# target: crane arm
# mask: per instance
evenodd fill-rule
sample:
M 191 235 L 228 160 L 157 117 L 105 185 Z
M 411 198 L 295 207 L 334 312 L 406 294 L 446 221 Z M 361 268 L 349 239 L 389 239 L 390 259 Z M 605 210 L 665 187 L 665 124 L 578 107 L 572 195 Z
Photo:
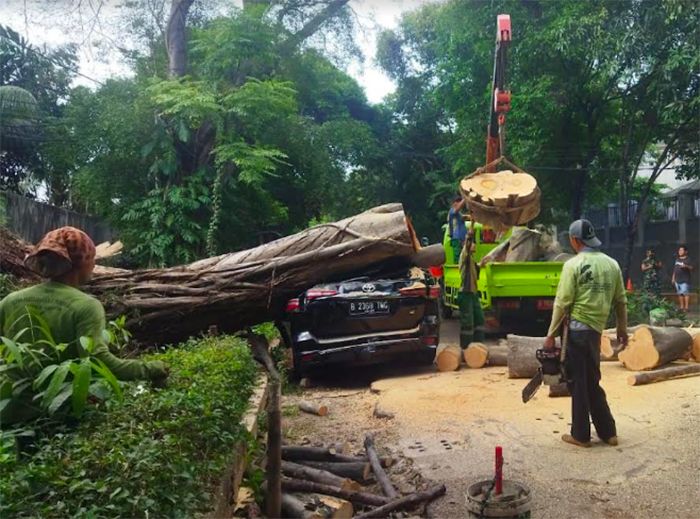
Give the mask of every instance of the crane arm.
M 511 92 L 506 87 L 506 72 L 507 50 L 511 40 L 511 24 L 510 15 L 502 14 L 497 16 L 497 29 L 493 79 L 487 140 L 486 164 L 490 164 L 505 153 L 505 127 L 506 113 L 510 110 Z

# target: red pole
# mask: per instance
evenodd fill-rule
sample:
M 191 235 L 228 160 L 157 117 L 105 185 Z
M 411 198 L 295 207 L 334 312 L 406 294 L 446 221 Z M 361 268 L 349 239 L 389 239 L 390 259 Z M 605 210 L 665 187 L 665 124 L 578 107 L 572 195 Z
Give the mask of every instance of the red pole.
M 502 494 L 502 482 L 503 476 L 502 472 L 503 466 L 503 454 L 501 446 L 496 446 L 495 451 L 495 494 L 498 495 Z

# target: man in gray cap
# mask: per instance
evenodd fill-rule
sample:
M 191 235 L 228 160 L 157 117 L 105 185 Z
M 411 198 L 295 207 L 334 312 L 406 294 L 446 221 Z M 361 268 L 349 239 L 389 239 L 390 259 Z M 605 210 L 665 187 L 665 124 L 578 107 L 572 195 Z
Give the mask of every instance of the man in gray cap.
M 564 362 L 567 380 L 572 397 L 572 419 L 571 434 L 562 435 L 562 441 L 583 447 L 591 447 L 590 418 L 600 439 L 611 445 L 618 445 L 615 422 L 609 408 L 604 390 L 600 386 L 600 347 L 601 333 L 605 327 L 611 308 L 615 309 L 618 339 L 621 345 L 627 344 L 627 321 L 626 298 L 621 271 L 617 262 L 599 250 L 601 243 L 596 236 L 594 226 L 587 220 L 582 219 L 572 222 L 569 231 L 570 242 L 577 255 L 564 264 L 557 290 L 552 319 L 544 347 L 550 349 L 555 348 L 555 338 L 563 327 L 568 326 L 569 331 Z

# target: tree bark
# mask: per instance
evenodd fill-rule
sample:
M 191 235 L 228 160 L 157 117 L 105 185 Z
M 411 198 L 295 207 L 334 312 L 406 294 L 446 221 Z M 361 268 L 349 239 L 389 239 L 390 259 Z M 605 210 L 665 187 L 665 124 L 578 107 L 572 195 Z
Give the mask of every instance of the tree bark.
M 122 272 L 96 276 L 85 289 L 103 301 L 109 317 L 127 314 L 127 327 L 137 342 L 154 344 L 175 343 L 206 330 L 215 323 L 221 332 L 233 332 L 247 326 L 284 317 L 286 302 L 315 284 L 342 279 L 358 274 L 368 275 L 408 268 L 419 245 L 400 204 L 387 204 L 335 223 L 324 224 L 252 249 L 201 260 L 191 264 L 172 268 Z
M 431 501 L 440 496 L 444 495 L 446 491 L 446 486 L 441 484 L 433 487 L 423 492 L 418 492 L 395 500 L 385 505 L 354 517 L 357 519 L 364 519 L 388 517 L 390 512 L 398 510 L 411 508 L 419 504 L 427 501 Z
M 284 512 L 284 516 L 280 515 L 271 517 L 283 517 L 293 519 L 323 519 L 323 515 L 306 509 L 304 502 L 293 496 L 286 493 L 282 495 L 282 511 Z
M 696 376 L 700 375 L 700 365 L 694 364 L 692 365 L 682 365 L 669 367 L 647 372 L 630 375 L 627 380 L 629 385 L 640 385 L 653 383 L 681 377 Z
M 327 21 L 335 16 L 350 0 L 330 0 L 326 7 L 310 20 L 298 31 L 288 37 L 283 43 L 281 47 L 281 53 L 287 53 L 291 52 L 321 28 Z
M 487 366 L 508 366 L 508 346 L 489 346 L 488 351 Z
M 364 484 L 369 480 L 372 472 L 369 462 L 333 462 L 311 461 L 301 461 L 298 463 L 329 472 L 338 476 L 351 479 Z
M 166 49 L 168 54 L 169 66 L 169 78 L 178 78 L 185 75 L 187 66 L 186 19 L 189 10 L 194 0 L 172 0 L 170 14 L 168 20 L 166 31 Z
M 693 343 L 693 337 L 685 330 L 678 328 L 669 328 L 642 326 L 633 333 L 626 348 L 618 354 L 618 358 L 627 369 L 637 371 L 649 370 L 681 358 L 691 351 Z
M 397 498 L 398 494 L 381 465 L 379 458 L 375 449 L 373 437 L 371 434 L 366 434 L 364 441 L 364 445 L 371 467 L 378 482 L 384 493 L 388 498 L 393 499 Z
M 380 506 L 387 504 L 390 500 L 384 496 L 365 492 L 346 490 L 333 486 L 305 480 L 285 478 L 281 481 L 283 490 L 293 492 L 310 492 L 334 496 L 345 499 L 355 504 L 361 505 Z
M 282 461 L 281 465 L 282 471 L 286 475 L 292 477 L 316 482 L 332 486 L 340 487 L 341 489 L 358 491 L 361 487 L 358 483 L 347 478 L 343 478 L 326 471 L 287 461 Z
M 560 397 L 566 397 L 571 396 L 568 387 L 566 383 L 561 383 L 549 386 L 549 392 L 548 396 L 551 398 Z
M 540 365 L 536 358 L 535 354 L 536 350 L 542 348 L 544 343 L 545 337 L 535 337 L 521 336 L 509 334 L 507 337 L 509 351 L 508 352 L 508 378 L 530 378 L 535 375 Z

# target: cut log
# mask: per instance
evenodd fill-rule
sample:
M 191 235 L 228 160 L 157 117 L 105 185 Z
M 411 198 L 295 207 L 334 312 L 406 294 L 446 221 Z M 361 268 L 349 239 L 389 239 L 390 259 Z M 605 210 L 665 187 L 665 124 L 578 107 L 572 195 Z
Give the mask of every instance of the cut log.
M 506 345 L 503 346 L 500 345 L 496 346 L 489 346 L 488 351 L 487 366 L 507 366 L 508 362 L 508 346 Z
M 367 492 L 363 492 L 348 490 L 344 490 L 340 488 L 311 481 L 287 478 L 283 478 L 282 483 L 283 490 L 290 492 L 299 492 L 316 493 L 338 497 L 349 501 L 357 505 L 382 506 L 390 502 L 389 498 Z
M 335 223 L 322 224 L 296 234 L 247 250 L 223 255 L 172 268 L 131 271 L 96 276 L 86 287 L 87 291 L 102 301 L 109 317 L 127 314 L 127 327 L 138 342 L 153 344 L 174 343 L 207 330 L 210 325 L 216 324 L 222 332 L 232 332 L 247 326 L 283 317 L 286 302 L 315 284 L 347 278 L 356 274 L 371 275 L 410 267 L 413 255 L 419 248 L 415 234 L 400 204 L 388 204 Z
M 691 348 L 691 359 L 697 362 L 700 362 L 700 328 L 686 328 L 685 330 L 692 336 L 693 342 Z
M 364 441 L 364 446 L 370 463 L 376 479 L 385 495 L 391 499 L 394 499 L 398 497 L 398 492 L 396 491 L 386 473 L 382 467 L 377 453 L 374 446 L 373 436 L 370 434 L 366 434 Z
M 571 396 L 568 387 L 567 383 L 562 383 L 549 386 L 549 392 L 548 396 L 551 398 L 560 397 L 567 397 Z
M 388 517 L 390 513 L 397 510 L 408 509 L 412 508 L 422 503 L 434 500 L 438 497 L 444 495 L 446 491 L 445 485 L 437 485 L 425 491 L 415 493 L 405 497 L 394 500 L 385 505 L 359 515 L 354 519 L 360 519 L 381 518 Z
M 314 461 L 341 462 L 368 462 L 365 457 L 352 456 L 344 454 L 339 454 L 335 453 L 335 449 L 331 449 L 319 447 L 295 446 L 287 446 L 282 446 L 282 459 L 289 461 L 299 461 L 303 460 Z
M 443 372 L 450 371 L 454 371 L 458 369 L 460 365 L 462 357 L 462 351 L 459 345 L 453 344 L 439 344 L 436 351 L 435 362 L 439 371 Z
M 618 360 L 618 354 L 625 348 L 619 344 L 617 337 L 617 332 L 615 328 L 606 329 L 602 332 L 601 337 L 600 351 L 601 355 L 601 361 L 613 361 Z M 631 336 L 640 326 L 627 327 L 628 336 Z
M 630 375 L 627 380 L 629 385 L 643 385 L 668 380 L 670 379 L 700 375 L 700 365 L 694 364 L 682 365 L 663 368 L 656 370 Z
M 300 500 L 296 497 L 286 493 L 282 495 L 282 501 L 281 499 L 282 507 L 283 517 L 293 519 L 323 519 L 323 515 L 314 511 L 307 510 L 304 502 Z
M 508 334 L 507 336 L 508 346 L 508 378 L 530 378 L 535 375 L 540 365 L 536 358 L 535 354 L 536 350 L 542 348 L 545 340 L 545 337 L 531 337 Z M 559 346 L 560 346 L 560 339 L 556 339 Z
M 287 461 L 282 461 L 281 468 L 283 474 L 294 478 L 303 479 L 338 487 L 345 490 L 358 490 L 361 488 L 360 484 L 347 478 L 343 478 L 329 472 L 311 467 Z
M 319 416 L 325 416 L 328 414 L 328 410 L 327 406 L 306 401 L 301 401 L 298 405 L 299 409 L 307 413 L 312 414 Z
M 304 465 L 323 470 L 344 478 L 348 478 L 362 483 L 367 482 L 370 478 L 372 471 L 369 462 L 330 462 L 308 461 L 300 461 L 299 463 Z
M 487 363 L 489 352 L 487 347 L 483 343 L 477 342 L 469 343 L 469 346 L 463 351 L 464 360 L 468 367 L 473 368 L 483 368 Z
M 633 333 L 626 348 L 618 354 L 618 358 L 627 369 L 637 371 L 650 370 L 681 358 L 691 350 L 693 343 L 693 339 L 687 331 L 679 328 L 670 328 L 642 326 Z

